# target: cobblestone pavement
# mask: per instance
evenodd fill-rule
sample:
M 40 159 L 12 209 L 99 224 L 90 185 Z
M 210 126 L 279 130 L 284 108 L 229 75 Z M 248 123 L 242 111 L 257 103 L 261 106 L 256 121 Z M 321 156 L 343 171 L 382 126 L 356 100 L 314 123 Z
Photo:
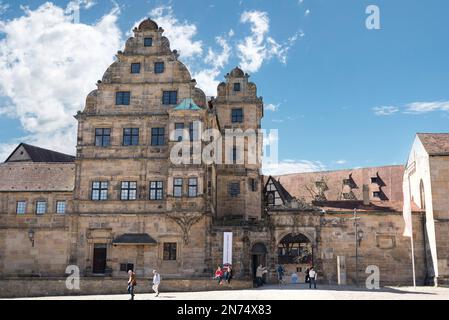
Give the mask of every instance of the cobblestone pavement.
M 157 297 L 153 294 L 136 294 L 135 300 L 222 300 L 224 296 L 232 300 L 313 300 L 317 299 L 328 300 L 404 300 L 410 299 L 427 300 L 449 300 L 449 288 L 419 287 L 415 289 L 412 287 L 388 287 L 377 290 L 370 291 L 353 287 L 325 286 L 319 286 L 316 290 L 310 289 L 304 285 L 285 285 L 281 287 L 274 285 L 271 285 L 256 289 L 228 291 L 221 290 L 217 291 L 193 292 L 163 292 Z M 28 299 L 61 300 L 125 300 L 129 299 L 129 295 L 124 294 L 120 295 L 100 295 L 78 296 L 45 297 L 27 298 Z

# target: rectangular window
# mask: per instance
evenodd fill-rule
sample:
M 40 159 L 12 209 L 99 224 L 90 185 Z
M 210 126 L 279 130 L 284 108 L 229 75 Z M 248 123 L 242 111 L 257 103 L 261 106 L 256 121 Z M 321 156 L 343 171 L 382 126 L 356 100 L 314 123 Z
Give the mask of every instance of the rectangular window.
M 123 182 L 121 182 L 121 192 L 120 196 L 121 200 L 136 200 L 137 190 L 137 182 L 125 181 Z
M 377 198 L 381 198 L 381 192 L 375 191 L 377 192 L 373 192 L 373 197 Z
M 18 201 L 16 205 L 16 214 L 26 214 L 26 206 L 27 202 L 25 201 Z
M 100 147 L 110 146 L 110 139 L 111 129 L 109 128 L 98 128 L 96 129 L 95 130 L 95 146 L 102 146 Z
M 128 91 L 123 91 L 121 92 L 116 92 L 116 105 L 129 105 L 130 103 L 130 92 Z
M 175 243 L 164 243 L 163 252 L 163 260 L 176 260 L 177 248 L 177 244 Z
M 234 87 L 233 85 L 234 89 L 234 91 L 241 91 L 241 87 L 240 83 L 234 83 Z
M 162 103 L 165 105 L 172 105 L 177 104 L 177 91 L 163 91 Z
M 194 178 L 189 178 L 188 181 L 188 196 L 191 197 L 196 197 L 198 194 L 198 181 L 196 177 Z
M 131 66 L 131 73 L 134 74 L 138 74 L 140 73 L 141 65 L 140 63 L 132 63 Z
M 151 181 L 150 184 L 150 200 L 162 200 L 163 198 L 163 182 L 161 181 Z
M 153 39 L 150 37 L 146 37 L 148 38 L 144 38 L 144 46 L 147 47 L 151 47 L 153 42 Z
M 175 140 L 179 142 L 183 140 L 184 124 L 185 123 L 175 123 Z
M 134 264 L 132 263 L 121 263 L 120 266 L 120 271 L 128 272 L 130 270 L 134 271 Z
M 154 65 L 154 73 L 159 74 L 164 72 L 164 62 L 155 62 Z
M 36 204 L 36 214 L 38 215 L 42 215 L 46 213 L 47 211 L 47 202 L 45 201 L 37 201 Z
M 126 146 L 135 146 L 139 144 L 139 128 L 124 128 L 123 131 L 123 145 Z
M 104 182 L 99 181 L 95 181 L 93 182 L 92 183 L 92 190 L 91 199 L 94 200 L 98 201 L 101 200 L 107 200 L 108 196 L 108 182 L 102 181 Z
M 191 122 L 189 124 L 189 133 L 190 141 L 198 141 L 199 135 L 198 131 L 198 127 L 195 128 L 194 124 L 195 123 Z
M 237 108 L 239 109 L 232 109 L 231 113 L 231 117 L 232 123 L 242 123 L 243 121 L 243 109 L 241 108 Z
M 165 143 L 164 139 L 165 133 L 165 129 L 163 128 L 152 128 L 151 131 L 151 145 L 153 146 L 157 146 L 164 145 Z
M 237 159 L 237 148 L 235 145 L 232 149 L 232 159 L 233 163 L 236 163 Z
M 374 184 L 378 184 L 379 182 L 379 181 L 378 177 L 371 177 L 371 183 Z
M 65 214 L 66 212 L 66 201 L 57 201 L 56 204 L 56 213 L 59 214 Z
M 250 178 L 249 181 L 250 186 L 250 190 L 253 192 L 257 191 L 257 180 L 253 178 Z
M 237 197 L 240 193 L 240 183 L 238 182 L 231 182 L 233 183 L 229 183 L 228 187 L 229 189 L 228 191 L 230 196 L 233 197 Z
M 175 178 L 174 181 L 174 189 L 173 191 L 174 197 L 182 197 L 183 179 L 181 178 Z

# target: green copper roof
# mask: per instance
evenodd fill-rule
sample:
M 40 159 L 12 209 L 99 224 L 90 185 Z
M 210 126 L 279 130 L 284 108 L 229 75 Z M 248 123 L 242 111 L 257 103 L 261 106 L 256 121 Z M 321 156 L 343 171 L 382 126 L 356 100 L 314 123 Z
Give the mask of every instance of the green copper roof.
M 186 98 L 178 105 L 173 109 L 176 110 L 201 110 L 201 108 L 197 105 L 194 102 L 191 98 Z

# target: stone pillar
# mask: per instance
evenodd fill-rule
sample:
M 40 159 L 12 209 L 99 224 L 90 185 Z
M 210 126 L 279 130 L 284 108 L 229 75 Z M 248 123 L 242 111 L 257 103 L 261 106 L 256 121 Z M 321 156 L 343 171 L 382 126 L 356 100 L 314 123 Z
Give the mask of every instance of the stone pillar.
M 337 273 L 338 285 L 346 285 L 347 283 L 346 273 L 346 269 L 345 256 L 337 256 Z

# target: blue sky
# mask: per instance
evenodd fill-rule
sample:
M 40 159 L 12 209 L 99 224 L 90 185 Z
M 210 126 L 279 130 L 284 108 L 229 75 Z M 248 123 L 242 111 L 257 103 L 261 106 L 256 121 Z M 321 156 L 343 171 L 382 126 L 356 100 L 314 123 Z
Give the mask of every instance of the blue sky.
M 415 132 L 449 132 L 449 2 L 445 0 L 416 1 L 412 0 L 352 0 L 214 1 L 175 0 L 171 1 L 95 1 L 85 0 L 81 2 L 80 24 L 95 25 L 107 15 L 116 17 L 103 30 L 113 30 L 121 40 L 105 50 L 106 59 L 122 44 L 128 33 L 141 18 L 157 13 L 154 9 L 161 8 L 159 19 L 195 28 L 195 33 L 186 35 L 188 39 L 170 39 L 174 50 L 174 43 L 201 50 L 180 58 L 188 64 L 193 74 L 201 74 L 202 70 L 214 71 L 213 80 L 220 81 L 229 70 L 245 61 L 238 47 L 247 38 L 254 40 L 257 20 L 243 19 L 245 12 L 269 19 L 268 28 L 261 36 L 263 40 L 259 44 L 263 51 L 260 65 L 251 67 L 251 78 L 258 86 L 258 94 L 263 96 L 266 107 L 263 128 L 279 128 L 279 158 L 285 171 L 350 168 L 405 163 Z M 66 126 L 74 126 L 72 118 L 64 114 L 59 118 L 41 114 L 31 107 L 16 111 L 18 105 L 26 100 L 11 89 L 5 90 L 10 77 L 0 77 L 0 141 L 5 154 L 18 140 L 26 140 L 66 151 L 73 146 L 60 146 L 65 136 L 74 134 Z M 0 40 L 19 36 L 13 31 L 3 29 L 14 20 L 29 15 L 43 5 L 44 1 L 2 1 L 0 3 Z M 368 30 L 365 26 L 366 6 L 376 4 L 380 10 L 381 30 Z M 57 111 L 59 101 L 70 106 L 62 109 L 71 112 L 81 108 L 88 89 L 84 87 L 78 91 L 74 90 L 74 105 L 57 97 L 54 102 Z M 53 122 L 61 140 L 51 142 L 51 131 L 38 128 Z M 26 45 L 15 49 L 12 41 L 0 45 L 9 48 L 0 52 L 0 60 L 6 52 L 27 51 Z M 91 68 L 88 79 L 100 79 L 105 68 L 99 69 Z M 215 65 L 206 57 L 210 48 L 213 57 L 223 57 L 221 65 Z M 54 7 L 65 9 L 70 1 L 52 1 Z M 224 44 L 230 49 L 226 55 L 219 56 Z M 86 87 L 95 89 L 93 80 Z M 0 65 L 0 70 L 9 68 L 7 64 Z M 37 89 L 46 91 L 45 83 Z M 217 41 L 216 36 L 222 37 L 221 45 Z M 174 27 L 161 25 L 166 30 Z M 89 35 L 87 30 L 79 36 Z M 91 59 L 98 59 L 96 52 Z M 122 31 L 119 36 L 115 27 Z M 22 6 L 28 6 L 28 12 Z

